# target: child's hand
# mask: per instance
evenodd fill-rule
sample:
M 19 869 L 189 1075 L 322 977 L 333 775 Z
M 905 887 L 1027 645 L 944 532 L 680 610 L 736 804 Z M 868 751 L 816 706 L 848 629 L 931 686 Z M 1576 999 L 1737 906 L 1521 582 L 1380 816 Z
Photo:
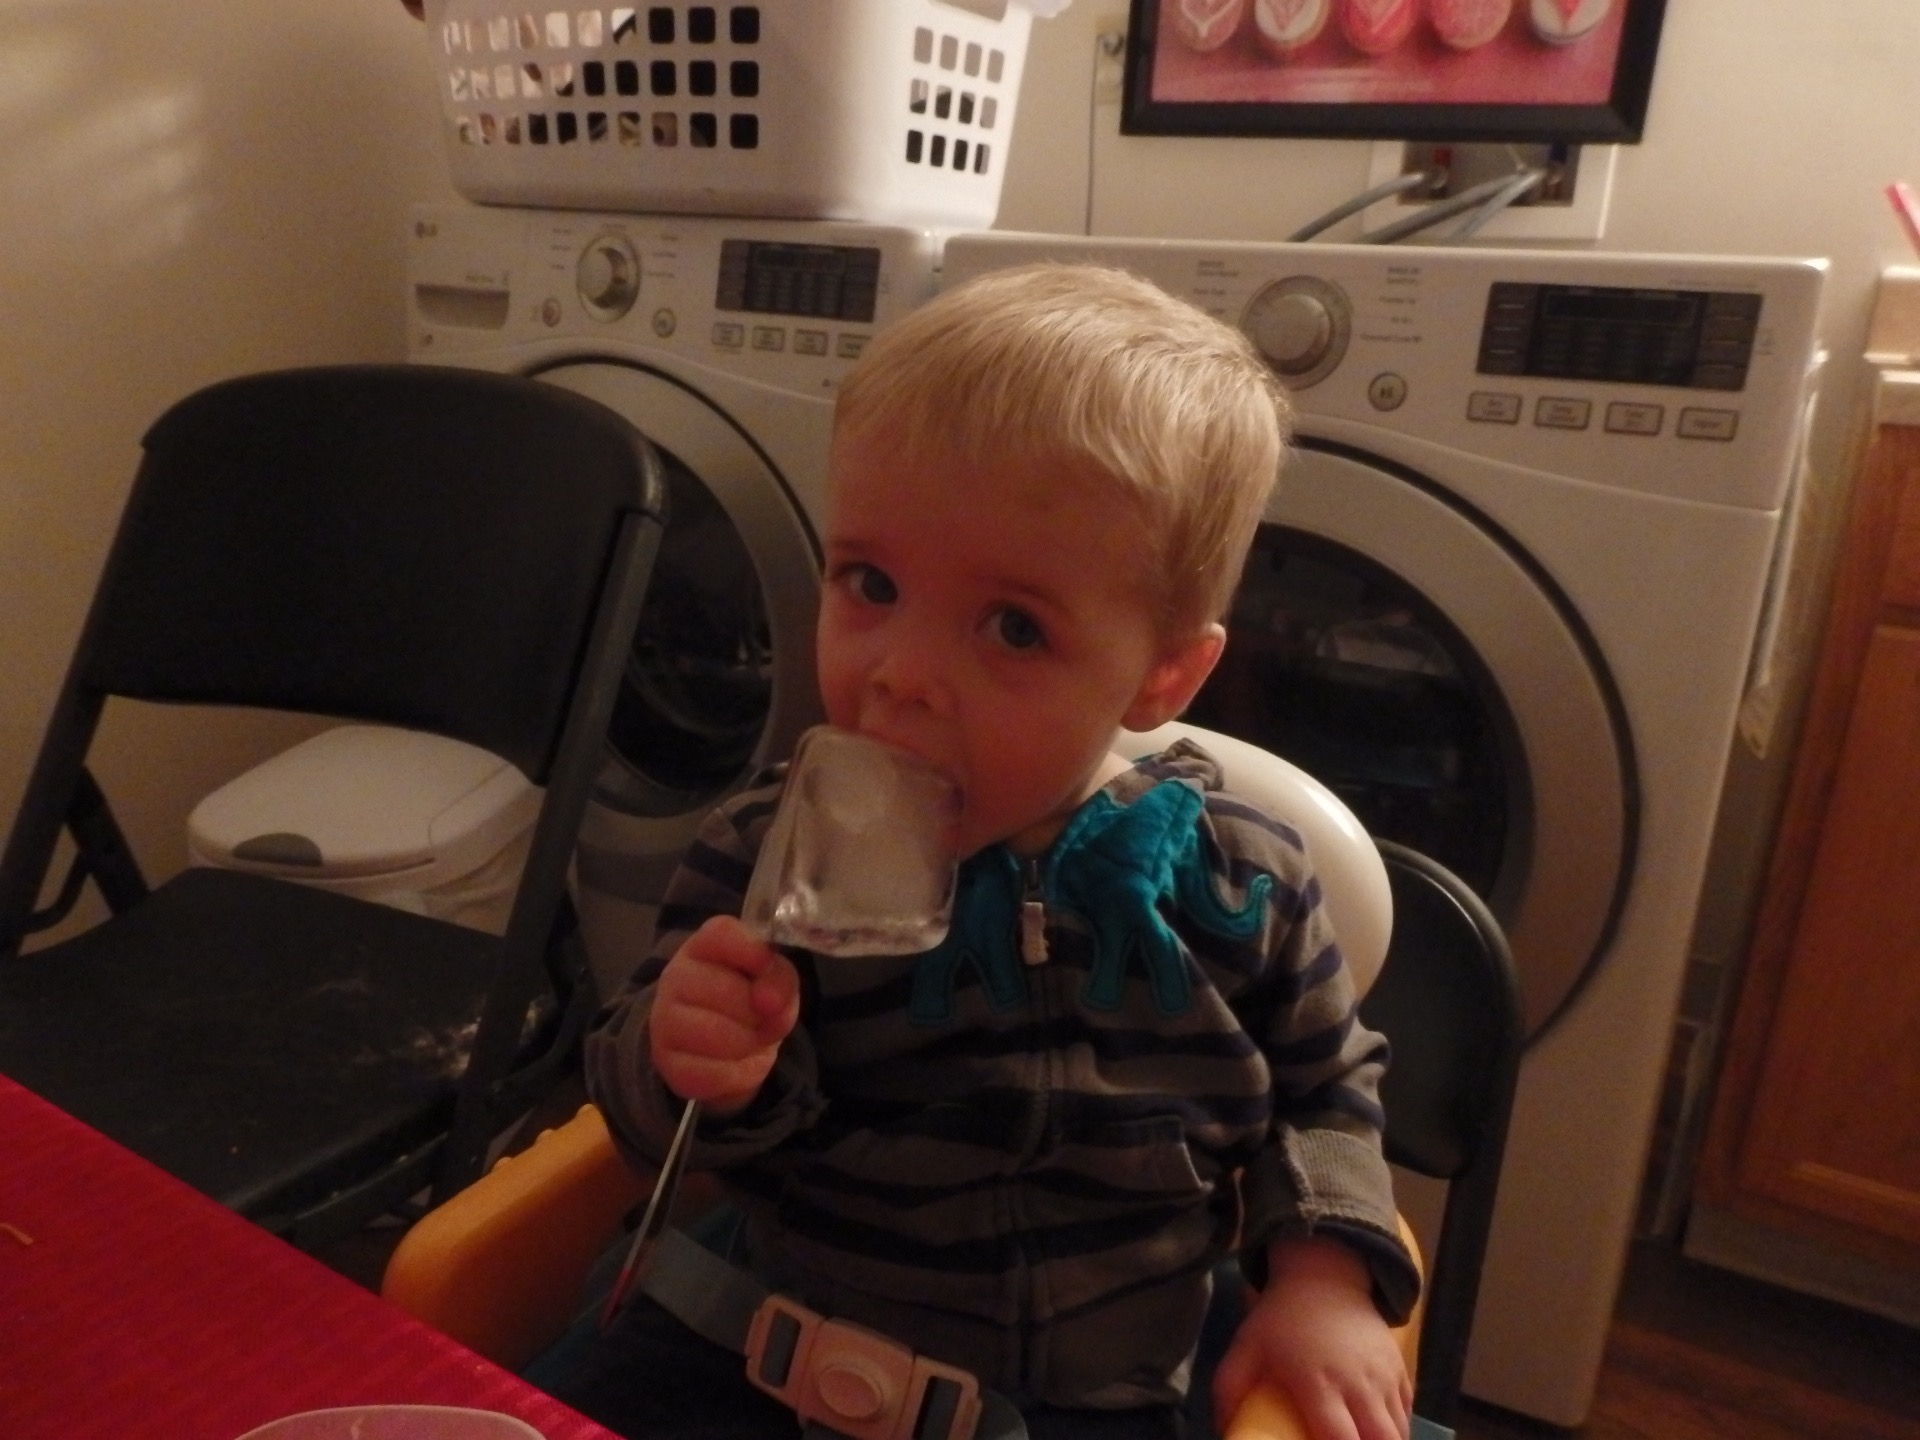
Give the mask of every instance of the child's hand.
M 1396 1340 L 1372 1303 L 1367 1270 L 1358 1255 L 1331 1238 L 1276 1241 L 1271 1251 L 1269 1283 L 1248 1311 L 1215 1375 L 1215 1414 L 1230 1418 L 1251 1390 L 1261 1383 L 1275 1384 L 1290 1394 L 1315 1440 L 1404 1440 L 1409 1431 L 1412 1390 Z
M 649 1024 L 651 1056 L 656 1070 L 669 1089 L 683 1099 L 700 1101 L 709 1111 L 724 1116 L 747 1106 L 774 1065 L 780 1044 L 798 1022 L 800 985 L 792 963 L 754 936 L 734 917 L 713 917 L 690 936 L 665 967 L 657 983 Z

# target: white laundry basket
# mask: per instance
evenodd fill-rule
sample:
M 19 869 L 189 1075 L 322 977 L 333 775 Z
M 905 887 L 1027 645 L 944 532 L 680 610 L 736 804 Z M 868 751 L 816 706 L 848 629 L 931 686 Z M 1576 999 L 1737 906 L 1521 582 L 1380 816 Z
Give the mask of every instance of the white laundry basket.
M 437 72 L 453 180 L 461 194 L 477 202 L 528 206 L 856 220 L 937 227 L 987 228 L 995 219 L 1032 17 L 1057 13 L 1071 0 L 764 0 L 760 3 L 581 5 L 575 0 L 426 0 L 425 17 Z
M 374 726 L 345 726 L 323 732 L 240 775 L 202 800 L 188 819 L 188 847 L 191 863 L 272 875 L 497 933 L 504 932 L 542 795 L 515 767 L 482 749 L 424 733 Z

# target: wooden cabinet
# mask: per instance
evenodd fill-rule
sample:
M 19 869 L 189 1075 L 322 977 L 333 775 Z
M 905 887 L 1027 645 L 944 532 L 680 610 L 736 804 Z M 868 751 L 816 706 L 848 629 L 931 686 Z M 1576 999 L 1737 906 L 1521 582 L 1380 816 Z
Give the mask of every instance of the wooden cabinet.
M 1872 439 L 1856 491 L 1810 706 L 1728 1045 L 1700 1174 L 1699 1199 L 1732 1215 L 1883 1263 L 1920 1271 L 1920 425 L 1881 425 Z

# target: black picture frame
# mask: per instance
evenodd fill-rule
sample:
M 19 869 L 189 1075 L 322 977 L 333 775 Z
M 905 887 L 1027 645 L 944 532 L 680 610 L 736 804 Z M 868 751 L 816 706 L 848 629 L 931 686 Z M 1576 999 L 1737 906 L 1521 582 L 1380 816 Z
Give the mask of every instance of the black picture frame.
M 1532 17 L 1536 4 L 1576 14 L 1580 0 L 1514 0 L 1506 22 L 1492 40 L 1470 50 L 1452 50 L 1437 38 L 1426 0 L 1402 0 L 1415 15 L 1401 42 L 1382 54 L 1367 55 L 1346 38 L 1341 21 L 1348 14 L 1384 13 L 1391 0 L 1285 0 L 1289 5 L 1323 5 L 1322 26 L 1290 58 L 1273 58 L 1258 37 L 1252 0 L 1212 0 L 1220 9 L 1241 14 L 1229 37 L 1202 51 L 1177 39 L 1161 21 L 1183 3 L 1207 11 L 1207 0 L 1131 0 L 1120 130 L 1129 135 L 1406 140 L 1461 143 L 1632 144 L 1642 138 L 1666 0 L 1612 0 L 1604 18 L 1579 38 L 1553 45 L 1540 38 Z

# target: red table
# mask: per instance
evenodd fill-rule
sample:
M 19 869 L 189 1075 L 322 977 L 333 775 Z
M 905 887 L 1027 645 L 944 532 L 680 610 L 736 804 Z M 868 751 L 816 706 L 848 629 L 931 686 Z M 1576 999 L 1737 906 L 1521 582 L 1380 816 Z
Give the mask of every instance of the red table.
M 520 1418 L 551 1440 L 613 1440 L 611 1433 L 208 1199 L 0 1075 L 0 1436 L 7 1440 L 230 1440 L 267 1421 L 296 1411 L 370 1403 L 445 1404 L 500 1411 Z

